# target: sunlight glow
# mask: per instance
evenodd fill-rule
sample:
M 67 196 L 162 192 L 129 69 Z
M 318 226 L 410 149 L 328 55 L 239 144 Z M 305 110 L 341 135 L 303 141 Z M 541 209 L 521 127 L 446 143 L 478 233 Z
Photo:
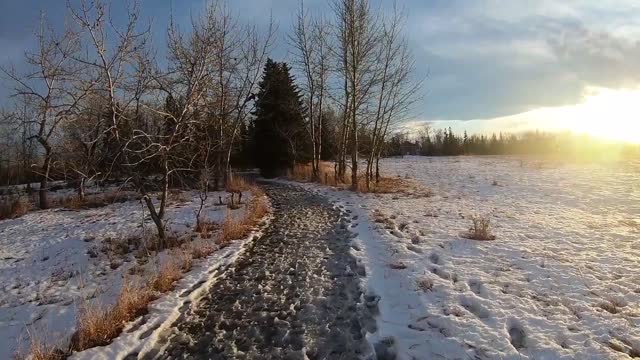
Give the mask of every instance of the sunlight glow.
M 568 130 L 578 133 L 584 133 L 594 136 L 612 140 L 640 143 L 640 90 L 615 90 L 599 88 L 591 88 L 587 90 L 584 103 L 566 108 L 566 120 L 560 122 L 561 127 L 565 123 Z
M 544 131 L 569 131 L 576 134 L 586 134 L 596 138 L 607 140 L 640 144 L 640 89 L 618 90 L 596 87 L 589 87 L 584 91 L 583 100 L 580 104 L 552 107 L 545 107 L 534 109 L 523 113 L 482 121 L 480 122 L 483 128 L 481 132 L 490 133 L 499 131 L 516 132 L 537 130 Z

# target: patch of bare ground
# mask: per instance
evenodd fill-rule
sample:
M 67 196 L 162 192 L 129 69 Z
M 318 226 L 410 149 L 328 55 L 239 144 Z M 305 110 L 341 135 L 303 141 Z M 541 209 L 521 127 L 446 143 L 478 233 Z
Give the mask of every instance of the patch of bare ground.
M 76 330 L 67 349 L 60 347 L 46 347 L 43 342 L 32 341 L 26 358 L 45 360 L 65 359 L 73 352 L 79 352 L 93 347 L 107 345 L 121 333 L 126 324 L 147 313 L 149 303 L 165 293 L 172 290 L 175 284 L 183 275 L 191 270 L 194 259 L 200 259 L 210 255 L 223 244 L 246 237 L 262 220 L 269 211 L 266 195 L 260 188 L 254 185 L 247 185 L 246 190 L 251 191 L 253 195 L 243 216 L 236 219 L 228 213 L 221 226 L 208 223 L 196 231 L 201 234 L 208 234 L 194 241 L 181 241 L 176 238 L 161 244 L 150 237 L 145 239 L 133 237 L 126 239 L 108 239 L 103 250 L 110 257 L 123 256 L 138 248 L 137 257 L 149 257 L 151 251 L 167 250 L 168 254 L 151 267 L 137 267 L 135 272 L 142 280 L 136 286 L 126 279 L 115 303 L 109 306 L 92 301 L 84 301 L 79 307 Z

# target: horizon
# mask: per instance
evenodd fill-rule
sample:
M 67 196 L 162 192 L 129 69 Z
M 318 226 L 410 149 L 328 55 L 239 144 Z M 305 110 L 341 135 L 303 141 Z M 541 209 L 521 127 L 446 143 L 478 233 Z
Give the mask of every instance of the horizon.
M 541 1 L 525 7 L 522 0 L 499 5 L 496 1 L 429 1 L 406 0 L 397 2 L 406 14 L 406 34 L 416 61 L 415 79 L 426 79 L 418 97 L 422 98 L 404 124 L 405 128 L 431 122 L 436 129 L 452 127 L 454 131 L 487 134 L 503 132 L 516 133 L 537 130 L 551 132 L 569 131 L 627 143 L 640 144 L 640 122 L 634 104 L 640 103 L 639 68 L 634 61 L 640 54 L 640 24 L 640 10 L 640 4 L 632 1 L 606 2 L 582 1 L 560 4 L 550 1 Z M 29 0 L 18 3 L 0 3 L 0 42 L 6 50 L 0 58 L 1 66 L 15 65 L 19 70 L 24 69 L 23 52 L 32 48 L 40 12 L 44 13 L 56 29 L 60 29 L 66 18 L 66 8 L 41 0 Z M 276 60 L 292 62 L 291 48 L 286 38 L 292 27 L 299 0 L 271 1 L 240 0 L 228 4 L 243 19 L 265 26 L 271 13 L 277 29 L 275 44 L 270 55 Z M 171 13 L 179 25 L 184 27 L 206 2 L 201 0 L 182 2 L 141 0 L 141 17 L 152 22 L 153 44 L 160 58 L 165 52 L 165 32 Z M 323 14 L 331 12 L 325 0 L 304 1 L 310 11 Z M 0 104 L 8 105 L 11 83 L 4 78 L 0 90 Z M 389 12 L 390 1 L 374 1 L 374 6 Z M 113 6 L 116 14 L 123 11 L 122 1 Z

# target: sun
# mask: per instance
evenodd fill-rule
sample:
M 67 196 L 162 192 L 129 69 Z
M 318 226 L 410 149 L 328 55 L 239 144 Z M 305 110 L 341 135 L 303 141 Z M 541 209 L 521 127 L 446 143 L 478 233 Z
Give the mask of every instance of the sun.
M 582 103 L 567 108 L 565 115 L 566 127 L 573 132 L 586 134 L 596 137 L 612 140 L 636 143 L 640 143 L 640 90 L 616 90 L 604 88 L 588 88 L 585 93 L 585 97 Z

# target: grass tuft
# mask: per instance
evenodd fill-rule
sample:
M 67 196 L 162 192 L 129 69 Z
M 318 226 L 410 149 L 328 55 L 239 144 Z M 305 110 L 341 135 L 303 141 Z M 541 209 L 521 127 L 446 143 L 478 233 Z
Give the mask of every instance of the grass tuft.
M 467 233 L 462 235 L 463 237 L 474 240 L 484 241 L 493 240 L 497 238 L 492 234 L 491 229 L 491 223 L 489 217 L 472 217 L 472 225 Z

